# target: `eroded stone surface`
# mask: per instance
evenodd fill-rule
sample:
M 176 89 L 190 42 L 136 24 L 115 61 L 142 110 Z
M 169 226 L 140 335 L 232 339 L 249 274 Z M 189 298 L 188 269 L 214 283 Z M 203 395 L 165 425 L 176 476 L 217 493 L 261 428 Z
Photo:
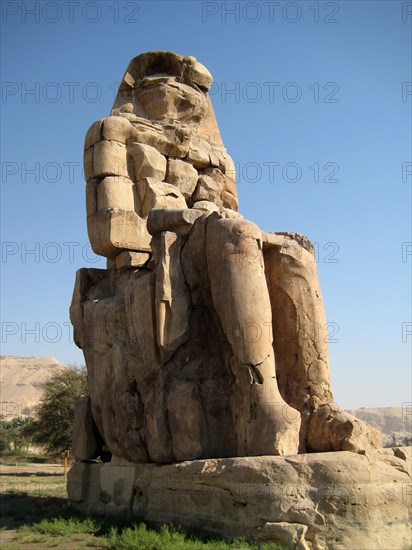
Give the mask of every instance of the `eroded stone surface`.
M 73 428 L 73 432 L 75 435 L 72 445 L 72 455 L 78 460 L 87 461 L 101 456 L 103 442 L 100 435 L 94 423 L 92 416 L 90 402 L 90 397 L 82 397 L 77 400 L 75 410 Z
M 149 261 L 152 255 L 148 253 L 135 252 L 129 251 L 124 251 L 116 257 L 115 264 L 116 269 L 132 269 L 141 268 L 145 266 Z
M 312 246 L 306 237 L 293 233 L 267 234 L 238 214 L 235 167 L 222 142 L 208 94 L 212 76 L 196 59 L 168 52 L 150 52 L 132 59 L 121 84 L 110 116 L 93 123 L 86 136 L 84 156 L 88 234 L 94 251 L 108 258 L 108 270 L 82 269 L 78 274 L 70 312 L 75 331 L 75 341 L 83 350 L 88 370 L 91 416 L 109 452 L 128 461 L 165 463 L 202 458 L 271 455 L 292 455 L 309 451 L 362 450 L 381 445 L 376 431 L 343 412 L 333 403 L 330 381 L 325 317 Z M 300 529 L 298 539 L 283 525 L 284 537 L 297 544 L 307 535 Z
M 198 179 L 198 173 L 194 166 L 188 162 L 182 161 L 178 159 L 169 159 L 167 167 L 167 181 L 172 184 L 177 186 L 180 190 L 185 198 L 190 199 L 196 187 Z
M 262 457 L 197 460 L 162 466 L 147 464 L 136 465 L 114 456 L 110 464 L 75 464 L 69 474 L 68 489 L 70 505 L 85 512 L 135 516 L 157 524 L 168 523 L 199 529 L 204 532 L 229 538 L 243 536 L 250 540 L 265 542 L 276 542 L 284 547 L 305 550 L 384 550 L 391 548 L 407 549 L 410 545 L 411 521 L 409 506 L 405 493 L 411 484 L 412 448 L 401 448 L 405 458 L 397 456 L 397 449 L 383 449 L 379 451 L 368 451 L 363 455 L 347 452 L 339 452 L 304 454 L 285 457 Z M 188 385 L 181 390 L 187 399 L 192 399 L 192 388 Z M 196 417 L 192 416 L 184 423 L 197 422 Z M 184 445 L 191 445 L 190 440 L 185 440 Z
M 209 201 L 221 206 L 222 204 L 222 200 L 221 195 L 224 189 L 225 183 L 225 175 L 217 168 L 208 168 L 200 174 L 195 192 L 193 196 L 193 201 Z

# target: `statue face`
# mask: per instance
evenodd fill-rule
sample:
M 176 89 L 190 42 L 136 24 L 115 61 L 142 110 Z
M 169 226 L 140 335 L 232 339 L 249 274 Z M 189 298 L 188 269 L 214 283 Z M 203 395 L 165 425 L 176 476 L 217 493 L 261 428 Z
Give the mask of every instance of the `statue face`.
M 178 81 L 177 77 L 161 76 L 152 76 L 144 78 L 140 81 L 135 91 L 135 99 L 139 107 L 139 113 L 151 120 L 167 123 L 197 124 L 202 120 L 207 108 L 206 95 L 202 92 L 188 85 Z

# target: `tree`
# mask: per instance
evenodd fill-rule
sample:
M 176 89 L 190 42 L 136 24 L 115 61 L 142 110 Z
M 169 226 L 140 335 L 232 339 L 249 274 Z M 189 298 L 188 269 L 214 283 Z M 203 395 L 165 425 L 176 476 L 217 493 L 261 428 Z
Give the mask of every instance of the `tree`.
M 0 452 L 19 452 L 24 447 L 28 448 L 30 441 L 25 435 L 24 431 L 27 425 L 28 425 L 32 422 L 32 418 L 28 417 L 24 418 L 18 417 L 8 420 L 1 416 L 0 419 Z
M 55 372 L 43 386 L 43 396 L 36 410 L 36 418 L 24 427 L 24 435 L 34 443 L 43 446 L 48 454 L 56 455 L 71 447 L 73 422 L 75 405 L 77 398 L 87 395 L 87 375 L 85 367 L 77 368 L 72 367 L 66 370 Z

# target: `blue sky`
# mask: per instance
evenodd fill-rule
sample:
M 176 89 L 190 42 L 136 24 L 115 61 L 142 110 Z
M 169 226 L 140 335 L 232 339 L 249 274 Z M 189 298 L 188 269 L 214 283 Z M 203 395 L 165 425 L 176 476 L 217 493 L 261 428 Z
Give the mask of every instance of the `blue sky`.
M 210 93 L 224 143 L 237 165 L 240 212 L 265 230 L 302 232 L 314 241 L 329 330 L 332 380 L 336 402 L 345 407 L 399 406 L 411 400 L 411 185 L 411 107 L 412 103 L 411 46 L 412 3 L 395 1 L 279 2 L 13 2 L 2 1 L 1 75 L 2 85 L 1 165 L 2 217 L 2 355 L 52 355 L 66 363 L 82 363 L 82 353 L 73 344 L 68 312 L 76 269 L 83 267 L 104 267 L 105 263 L 91 252 L 87 239 L 82 161 L 84 135 L 92 122 L 109 114 L 118 83 L 132 57 L 147 50 L 164 49 L 195 56 L 211 71 L 215 81 Z

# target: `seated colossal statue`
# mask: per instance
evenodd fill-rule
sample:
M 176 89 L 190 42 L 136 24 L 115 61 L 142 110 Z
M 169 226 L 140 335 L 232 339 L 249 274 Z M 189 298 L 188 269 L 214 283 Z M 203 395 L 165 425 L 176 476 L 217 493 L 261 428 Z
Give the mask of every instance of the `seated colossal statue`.
M 103 448 L 129 461 L 166 463 L 199 458 L 290 454 L 315 451 L 360 450 L 381 445 L 378 432 L 338 408 L 333 401 L 329 371 L 326 321 L 312 245 L 306 237 L 295 233 L 266 233 L 239 215 L 234 163 L 223 145 L 208 92 L 213 77 L 195 58 L 157 50 L 133 58 L 121 82 L 110 116 L 94 123 L 86 134 L 84 160 L 88 233 L 94 252 L 107 258 L 107 269 L 79 269 L 70 310 L 77 345 L 83 350 L 88 372 L 89 397 L 79 401 L 76 411 L 73 453 L 83 461 L 101 456 Z

